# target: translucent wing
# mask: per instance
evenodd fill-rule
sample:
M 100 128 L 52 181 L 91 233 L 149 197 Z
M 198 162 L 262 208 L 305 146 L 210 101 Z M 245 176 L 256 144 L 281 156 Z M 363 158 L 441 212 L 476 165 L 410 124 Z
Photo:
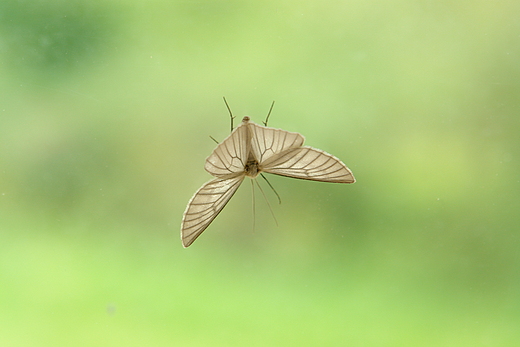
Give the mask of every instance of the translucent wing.
M 296 178 L 326 182 L 343 183 L 354 183 L 355 179 L 352 173 L 343 162 L 334 156 L 318 149 L 310 147 L 299 147 L 282 152 L 272 156 L 264 162 L 261 162 L 262 171 L 275 174 Z
M 255 157 L 259 163 L 263 163 L 285 151 L 292 148 L 299 148 L 304 144 L 305 139 L 300 133 L 290 132 L 284 130 L 266 127 L 250 122 L 249 124 L 249 128 L 251 132 L 251 149 Z
M 190 246 L 195 240 L 209 225 L 222 210 L 234 194 L 246 175 L 242 174 L 231 178 L 216 178 L 204 184 L 194 195 L 189 202 L 183 217 L 181 229 L 181 239 L 184 247 Z
M 250 149 L 250 134 L 247 128 L 247 123 L 243 123 L 235 128 L 231 134 L 218 145 L 210 156 L 206 159 L 205 168 L 211 175 L 218 177 L 227 176 L 231 174 L 241 173 L 244 172 L 244 168 L 248 157 L 248 153 Z

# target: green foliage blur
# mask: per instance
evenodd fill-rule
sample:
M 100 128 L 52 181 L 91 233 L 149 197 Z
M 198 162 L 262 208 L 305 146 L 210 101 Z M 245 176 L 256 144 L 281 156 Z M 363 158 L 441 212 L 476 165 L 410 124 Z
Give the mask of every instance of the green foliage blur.
M 485 1 L 174 1 L 2 0 L 0 8 L 0 346 L 517 346 L 520 335 L 520 1 Z M 208 136 L 221 140 L 229 134 L 229 117 L 222 99 L 225 95 L 238 122 L 245 114 L 260 124 L 274 99 L 276 103 L 268 125 L 304 134 L 307 144 L 338 156 L 350 167 L 358 181 L 352 185 L 319 183 L 272 176 L 268 177 L 282 198 L 281 205 L 264 182 L 259 181 L 277 220 L 277 225 L 261 192 L 255 188 L 255 212 L 253 216 L 251 185 L 248 178 L 221 214 L 191 247 L 183 250 L 179 236 L 181 217 L 191 194 L 212 177 L 204 171 L 204 161 L 216 145 Z

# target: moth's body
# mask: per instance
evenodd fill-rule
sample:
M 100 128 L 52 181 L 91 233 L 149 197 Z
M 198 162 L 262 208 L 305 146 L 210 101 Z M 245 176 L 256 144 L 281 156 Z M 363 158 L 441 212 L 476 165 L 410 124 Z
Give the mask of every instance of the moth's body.
M 256 177 L 261 171 L 259 163 L 252 151 L 249 149 L 245 151 L 248 153 L 248 157 L 246 162 L 244 166 L 244 171 L 245 175 L 251 178 L 256 178 Z M 242 123 L 244 126 L 248 126 L 251 118 L 247 117 L 247 116 L 243 118 Z M 251 139 L 251 134 L 249 130 L 249 128 L 247 134 L 249 135 L 246 139 L 246 143 L 250 143 Z
M 259 164 L 252 154 L 250 154 L 250 156 L 247 161 L 244 168 L 245 174 L 247 176 L 252 178 L 256 178 L 256 177 L 261 171 L 260 165 Z
M 188 247 L 210 224 L 231 198 L 246 176 L 254 178 L 262 172 L 276 174 L 296 178 L 326 182 L 345 183 L 354 183 L 355 179 L 350 170 L 337 158 L 323 151 L 303 145 L 305 139 L 301 134 L 263 126 L 253 123 L 247 115 L 225 140 L 220 143 L 206 160 L 205 169 L 216 178 L 203 185 L 194 195 L 189 202 L 183 217 L 181 229 L 181 237 L 184 247 Z

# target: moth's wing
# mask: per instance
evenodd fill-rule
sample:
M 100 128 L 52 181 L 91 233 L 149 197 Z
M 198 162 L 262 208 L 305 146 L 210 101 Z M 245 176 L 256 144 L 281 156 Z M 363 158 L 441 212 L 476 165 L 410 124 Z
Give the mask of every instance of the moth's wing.
M 238 175 L 231 178 L 216 178 L 204 184 L 193 196 L 189 202 L 183 216 L 181 228 L 181 239 L 184 247 L 190 246 L 195 240 L 209 225 L 222 210 L 237 190 L 245 176 L 243 175 Z
M 249 142 L 250 135 L 246 124 L 241 124 L 234 129 L 230 135 L 219 144 L 217 146 L 210 156 L 206 159 L 205 168 L 211 175 L 218 177 L 244 172 L 244 168 L 247 161 L 249 148 L 250 148 Z
M 249 128 L 251 132 L 251 149 L 257 161 L 261 164 L 266 161 L 291 148 L 298 148 L 302 146 L 305 140 L 304 136 L 298 133 L 263 126 L 250 122 L 249 124 Z
M 326 182 L 345 183 L 354 183 L 355 179 L 352 173 L 341 160 L 332 155 L 321 150 L 306 146 L 304 147 L 294 148 L 274 156 L 262 163 L 262 171 L 275 174 L 296 178 Z

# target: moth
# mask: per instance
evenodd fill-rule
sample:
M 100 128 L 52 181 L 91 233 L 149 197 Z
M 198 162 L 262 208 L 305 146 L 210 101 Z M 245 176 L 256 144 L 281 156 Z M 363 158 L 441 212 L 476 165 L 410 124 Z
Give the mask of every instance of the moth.
M 240 125 L 235 128 L 228 137 L 219 144 L 205 161 L 205 170 L 216 178 L 204 184 L 191 198 L 184 213 L 181 228 L 181 237 L 182 243 L 185 248 L 190 246 L 210 224 L 222 210 L 234 194 L 246 176 L 254 178 L 261 173 L 270 173 L 289 177 L 323 182 L 344 183 L 354 183 L 355 179 L 352 173 L 343 162 L 334 156 L 321 150 L 307 146 L 303 146 L 305 139 L 301 134 L 260 125 L 251 121 L 249 117 L 245 115 Z

